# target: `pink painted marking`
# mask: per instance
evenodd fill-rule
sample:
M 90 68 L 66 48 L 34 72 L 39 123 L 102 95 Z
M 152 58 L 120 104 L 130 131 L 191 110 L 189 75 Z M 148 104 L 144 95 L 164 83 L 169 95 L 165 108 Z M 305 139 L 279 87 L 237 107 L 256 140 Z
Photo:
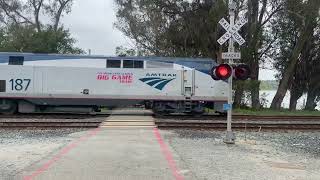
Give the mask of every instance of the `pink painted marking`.
M 172 154 L 165 143 L 164 142 L 158 129 L 159 128 L 154 128 L 154 133 L 163 153 L 166 159 L 173 174 L 176 180 L 184 180 L 184 177 L 181 175 L 180 174 L 177 167 Z
M 87 134 L 81 137 L 75 141 L 71 143 L 62 149 L 60 152 L 47 162 L 34 172 L 30 175 L 23 178 L 25 180 L 31 180 L 35 178 L 37 176 L 48 170 L 53 164 L 59 160 L 69 152 L 73 149 L 79 145 L 79 143 L 86 141 L 89 138 L 96 135 L 100 129 L 101 128 L 97 128 L 93 130 L 92 130 Z

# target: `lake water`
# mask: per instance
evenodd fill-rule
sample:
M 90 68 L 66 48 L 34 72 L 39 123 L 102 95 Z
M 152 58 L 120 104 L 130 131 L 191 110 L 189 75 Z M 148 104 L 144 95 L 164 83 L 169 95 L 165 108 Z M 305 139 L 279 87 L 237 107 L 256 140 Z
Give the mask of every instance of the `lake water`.
M 265 107 L 270 107 L 272 101 L 274 96 L 275 96 L 276 92 L 276 90 L 267 90 L 265 91 L 260 91 L 260 99 L 264 94 L 266 95 L 265 98 L 267 101 L 267 106 Z M 297 105 L 297 109 L 303 109 L 307 100 L 307 95 L 305 94 L 298 100 Z M 290 100 L 290 92 L 287 92 L 287 93 L 282 103 L 282 107 L 287 108 L 289 108 Z M 320 101 L 317 106 L 316 109 L 320 110 Z

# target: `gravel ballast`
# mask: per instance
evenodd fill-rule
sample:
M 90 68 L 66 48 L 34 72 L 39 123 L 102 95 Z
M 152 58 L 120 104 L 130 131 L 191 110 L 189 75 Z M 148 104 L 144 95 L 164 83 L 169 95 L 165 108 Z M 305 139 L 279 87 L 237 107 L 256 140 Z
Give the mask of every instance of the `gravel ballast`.
M 66 145 L 75 139 L 81 136 L 81 134 L 86 133 L 85 129 L 52 129 L 48 130 L 30 129 L 21 130 L 7 129 L 0 129 L 0 179 L 15 179 L 14 176 L 21 172 L 25 168 L 31 165 L 36 163 L 42 159 L 50 156 L 52 152 L 55 152 L 62 147 Z
M 296 131 L 286 132 L 236 132 L 237 139 L 235 145 L 227 145 L 222 142 L 226 132 L 214 131 L 186 130 L 161 130 L 161 135 L 172 152 L 180 173 L 187 179 L 204 180 L 302 180 L 320 180 L 320 132 L 300 132 Z M 19 130 L 7 129 L 0 129 L 0 179 L 16 179 L 15 176 L 19 174 L 29 167 L 39 163 L 42 160 L 50 157 L 71 142 L 88 133 L 87 129 L 52 129 L 48 130 L 30 129 Z
M 195 130 L 163 130 L 161 132 L 166 142 L 170 147 L 175 157 L 175 159 L 182 175 L 187 179 L 212 180 L 270 180 L 320 180 L 320 132 L 236 132 L 237 140 L 235 145 L 227 145 L 222 142 L 226 132 L 201 131 Z

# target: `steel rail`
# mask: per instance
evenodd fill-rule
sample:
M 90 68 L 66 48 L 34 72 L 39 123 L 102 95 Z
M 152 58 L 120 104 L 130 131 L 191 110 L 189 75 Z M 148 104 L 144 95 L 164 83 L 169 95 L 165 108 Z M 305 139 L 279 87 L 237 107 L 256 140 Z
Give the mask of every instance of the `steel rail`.
M 99 126 L 105 119 L 106 115 L 98 115 L 76 114 L 20 114 L 18 115 L 0 115 L 0 128 L 94 128 Z
M 320 121 L 320 116 L 268 116 L 250 115 L 233 115 L 233 121 L 253 120 L 258 121 L 262 120 L 279 121 L 308 121 L 312 120 L 316 121 Z M 155 116 L 156 119 L 163 120 L 209 120 L 226 120 L 226 117 L 224 116 L 212 115 L 205 115 L 197 117 L 195 116 L 191 116 L 181 115 L 183 116 L 175 115 L 171 115 L 167 116 L 158 116 L 160 117 Z
M 0 122 L 0 128 L 94 128 L 99 126 L 101 122 Z
M 290 130 L 320 130 L 320 121 L 268 121 L 264 120 L 262 121 L 239 121 L 233 122 L 233 128 L 240 130 L 250 129 L 265 130 L 265 129 L 272 130 L 277 130 L 281 129 Z M 158 128 L 169 129 L 225 129 L 227 126 L 227 122 L 218 120 L 219 121 L 209 121 L 189 120 L 183 121 L 163 120 L 156 120 L 156 124 Z

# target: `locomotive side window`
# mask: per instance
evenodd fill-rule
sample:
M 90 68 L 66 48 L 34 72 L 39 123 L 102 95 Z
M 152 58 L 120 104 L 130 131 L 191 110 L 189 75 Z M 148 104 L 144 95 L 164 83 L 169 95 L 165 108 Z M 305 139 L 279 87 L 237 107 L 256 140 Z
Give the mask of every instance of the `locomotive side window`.
M 123 63 L 123 68 L 134 68 L 134 61 L 130 60 L 124 60 Z
M 0 92 L 6 92 L 6 81 L 4 80 L 0 80 Z
M 128 60 L 124 60 L 123 63 L 123 68 L 132 68 L 143 69 L 144 67 L 144 61 L 138 61 Z
M 121 61 L 119 60 L 107 60 L 107 68 L 121 68 Z
M 143 69 L 144 67 L 144 61 L 134 61 L 134 68 L 138 68 Z
M 24 57 L 22 56 L 9 56 L 9 63 L 7 64 L 12 65 L 23 65 L 24 63 Z

